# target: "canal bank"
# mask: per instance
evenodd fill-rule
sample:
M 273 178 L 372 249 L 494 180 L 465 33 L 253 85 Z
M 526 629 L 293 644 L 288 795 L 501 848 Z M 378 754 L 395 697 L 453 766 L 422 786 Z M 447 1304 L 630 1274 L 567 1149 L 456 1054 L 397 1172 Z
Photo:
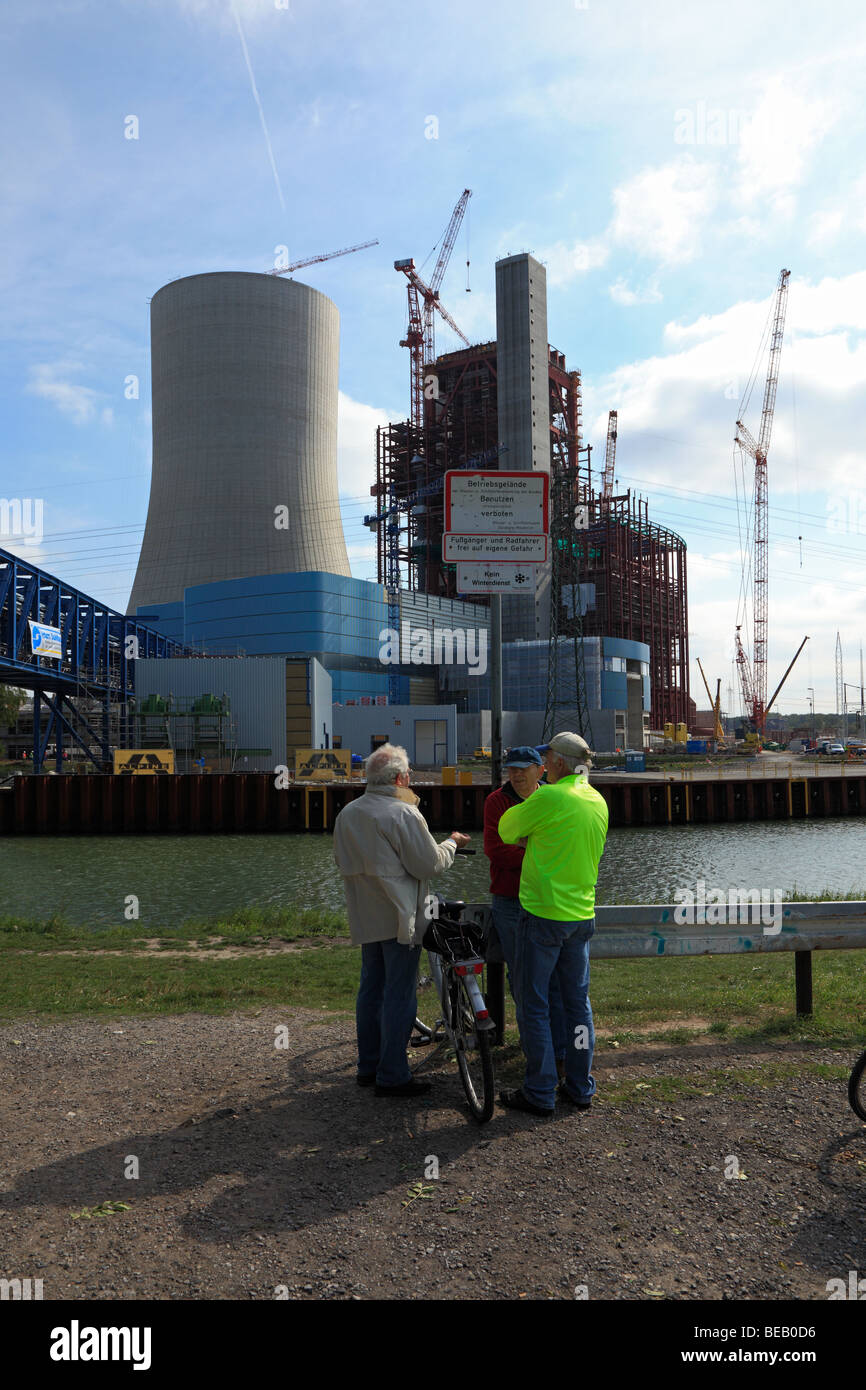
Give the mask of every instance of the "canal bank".
M 330 832 L 341 808 L 364 791 L 363 783 L 277 786 L 271 773 L 229 774 L 22 776 L 0 791 L 0 835 L 214 834 L 219 833 Z M 866 815 L 866 768 L 842 764 L 831 776 L 804 769 L 783 772 L 776 765 L 749 775 L 638 775 L 593 774 L 591 780 L 608 803 L 611 826 L 653 826 L 858 817 Z M 421 810 L 432 830 L 480 830 L 489 785 L 447 786 L 415 782 Z

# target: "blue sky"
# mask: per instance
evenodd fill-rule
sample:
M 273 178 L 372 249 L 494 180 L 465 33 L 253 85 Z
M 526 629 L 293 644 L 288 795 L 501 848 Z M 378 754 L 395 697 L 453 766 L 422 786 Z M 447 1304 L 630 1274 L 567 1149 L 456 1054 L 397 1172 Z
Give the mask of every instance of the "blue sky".
M 118 608 L 126 605 L 146 513 L 150 456 L 148 298 L 170 278 L 215 269 L 267 270 L 283 243 L 293 258 L 377 237 L 380 246 L 300 273 L 338 303 L 342 318 L 340 468 L 346 534 L 356 575 L 375 576 L 370 537 L 360 522 L 369 505 L 375 423 L 408 413 L 404 280 L 391 267 L 396 256 L 425 261 L 464 186 L 473 189 L 468 228 L 472 294 L 465 293 L 466 223 L 443 287 L 443 300 L 471 341 L 494 336 L 493 266 L 497 256 L 528 249 L 548 265 L 550 340 L 583 372 L 585 429 L 599 467 L 608 409 L 619 409 L 618 478 L 649 496 L 652 518 L 681 532 L 689 546 L 691 652 L 728 686 L 740 575 L 732 444 L 738 402 L 755 357 L 781 266 L 793 271 L 770 467 L 770 689 L 807 631 L 812 635 L 780 708 L 805 709 L 810 684 L 820 709 L 832 709 L 835 629 L 842 630 L 848 682 L 859 682 L 858 646 L 866 628 L 866 482 L 863 465 L 866 304 L 866 146 L 860 76 L 866 51 L 866 17 L 859 3 L 637 3 L 633 0 L 418 6 L 333 0 L 32 1 L 0 16 L 3 121 L 0 394 L 3 445 L 0 495 L 44 498 L 44 540 L 19 549 Z M 267 126 L 272 163 L 245 61 L 238 20 Z M 747 417 L 756 433 L 763 376 Z M 138 400 L 123 394 L 130 374 L 141 380 Z M 443 351 L 457 344 L 443 325 L 436 340 Z M 124 138 L 134 115 L 139 138 Z

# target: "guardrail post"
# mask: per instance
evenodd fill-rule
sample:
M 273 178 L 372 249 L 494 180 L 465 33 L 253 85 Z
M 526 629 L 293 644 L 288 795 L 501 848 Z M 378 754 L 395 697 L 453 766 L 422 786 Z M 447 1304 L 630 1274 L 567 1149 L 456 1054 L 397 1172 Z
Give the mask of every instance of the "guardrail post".
M 813 1011 L 812 956 L 812 952 L 808 950 L 799 950 L 795 953 L 795 982 L 796 1012 L 798 1017 L 811 1016 Z

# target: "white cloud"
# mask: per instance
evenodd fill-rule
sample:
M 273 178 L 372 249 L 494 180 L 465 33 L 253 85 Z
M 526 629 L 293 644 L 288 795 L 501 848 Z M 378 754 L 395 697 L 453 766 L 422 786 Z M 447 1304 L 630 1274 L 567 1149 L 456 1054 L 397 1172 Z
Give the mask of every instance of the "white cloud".
M 803 182 L 810 156 L 836 123 L 841 113 L 837 102 L 828 98 L 810 98 L 792 88 L 780 74 L 769 81 L 752 117 L 743 124 L 740 134 L 738 153 L 740 168 L 737 201 L 748 204 L 758 203 L 786 216 L 793 211 L 794 203 L 791 191 Z
M 718 176 L 715 167 L 686 154 L 662 166 L 645 169 L 614 191 L 615 214 L 609 231 L 613 241 L 644 256 L 654 258 L 668 265 L 681 264 L 694 258 L 700 249 L 702 223 L 715 207 L 718 199 Z
M 813 214 L 809 220 L 809 231 L 806 243 L 811 247 L 819 247 L 836 240 L 843 223 L 843 211 L 839 208 L 822 210 Z
M 653 278 L 642 289 L 632 290 L 621 276 L 609 288 L 609 293 L 614 302 L 627 307 L 636 305 L 661 302 L 663 297 L 658 287 L 657 279 Z
M 356 401 L 340 391 L 338 402 L 338 483 L 340 494 L 355 499 L 364 496 L 368 497 L 371 484 L 375 479 L 375 439 L 377 426 L 388 424 L 389 418 L 383 410 Z M 371 497 L 369 511 L 374 511 L 374 502 Z
M 538 258 L 546 264 L 549 287 L 561 286 L 568 283 L 578 275 L 601 266 L 608 260 L 609 250 L 600 237 L 586 241 L 578 241 L 571 243 L 560 241 L 538 253 Z
M 68 378 L 84 369 L 80 363 L 64 361 L 52 364 L 36 364 L 30 368 L 30 381 L 27 387 L 28 392 L 46 399 L 77 424 L 86 424 L 95 418 L 102 393 Z M 112 414 L 110 410 L 102 410 L 102 420 L 105 425 L 111 422 Z

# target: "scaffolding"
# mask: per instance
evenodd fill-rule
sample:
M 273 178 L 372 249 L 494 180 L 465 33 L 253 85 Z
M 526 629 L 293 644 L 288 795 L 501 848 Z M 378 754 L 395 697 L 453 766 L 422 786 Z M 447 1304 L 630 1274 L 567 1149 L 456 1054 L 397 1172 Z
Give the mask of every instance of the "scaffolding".
M 207 770 L 218 772 L 234 772 L 237 756 L 237 730 L 231 714 L 229 697 L 224 693 L 221 698 L 209 693 L 198 696 L 150 695 L 131 709 L 131 746 L 138 749 L 173 749 L 176 772 L 193 772 Z
M 647 501 L 630 492 L 605 498 L 592 484 L 590 448 L 582 443 L 581 372 L 568 370 L 564 354 L 548 346 L 548 376 L 552 490 L 568 508 L 585 505 L 587 529 L 568 528 L 559 539 L 573 550 L 562 569 L 554 647 L 558 665 L 565 663 L 563 636 L 579 643 L 581 636 L 613 637 L 644 643 L 650 647 L 651 716 L 655 727 L 694 720 L 694 704 L 689 695 L 686 563 L 686 543 L 676 534 L 649 521 Z M 377 472 L 371 495 L 378 500 L 378 512 L 366 520 L 377 535 L 378 581 L 391 588 L 397 575 L 402 589 L 456 598 L 456 565 L 443 562 L 444 474 L 448 469 L 511 466 L 498 441 L 496 341 L 491 341 L 438 357 L 424 372 L 429 388 L 420 430 L 406 420 L 377 429 Z M 581 707 L 581 673 L 569 671 L 567 686 L 554 699 Z
M 646 643 L 650 650 L 651 717 L 657 728 L 668 722 L 694 724 L 695 706 L 689 695 L 686 556 L 686 543 L 676 534 L 649 521 L 647 501 L 629 492 L 606 500 L 595 495 L 589 503 L 588 528 L 577 535 L 578 569 L 582 585 L 592 586 L 583 618 L 583 631 L 586 636 L 607 636 Z

